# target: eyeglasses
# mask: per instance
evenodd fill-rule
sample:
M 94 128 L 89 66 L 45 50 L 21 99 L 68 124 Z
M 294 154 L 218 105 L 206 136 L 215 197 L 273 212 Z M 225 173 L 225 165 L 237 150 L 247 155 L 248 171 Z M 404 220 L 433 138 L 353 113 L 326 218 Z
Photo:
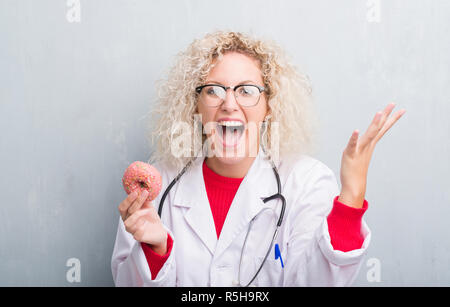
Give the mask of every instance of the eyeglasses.
M 208 106 L 212 107 L 216 107 L 222 104 L 226 97 L 226 93 L 228 89 L 232 89 L 234 91 L 234 95 L 238 104 L 245 107 L 251 107 L 256 105 L 259 101 L 262 92 L 265 91 L 265 88 L 257 85 L 244 84 L 238 85 L 233 88 L 221 85 L 215 84 L 207 84 L 198 87 L 195 89 L 204 103 Z

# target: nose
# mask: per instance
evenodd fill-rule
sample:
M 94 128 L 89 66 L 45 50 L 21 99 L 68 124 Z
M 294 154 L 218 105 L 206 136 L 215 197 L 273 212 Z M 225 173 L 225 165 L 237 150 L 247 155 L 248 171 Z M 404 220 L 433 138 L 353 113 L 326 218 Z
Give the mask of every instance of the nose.
M 221 109 L 224 111 L 232 112 L 233 111 L 239 110 L 239 105 L 237 102 L 236 98 L 232 89 L 228 89 L 226 92 L 226 95 L 224 100 L 221 106 Z

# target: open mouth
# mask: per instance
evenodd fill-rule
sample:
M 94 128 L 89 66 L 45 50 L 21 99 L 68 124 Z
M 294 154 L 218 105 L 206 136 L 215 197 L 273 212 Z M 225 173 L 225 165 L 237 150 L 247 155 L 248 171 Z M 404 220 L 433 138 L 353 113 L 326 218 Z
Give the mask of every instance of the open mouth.
M 236 147 L 239 143 L 243 134 L 244 134 L 245 126 L 243 122 L 237 121 L 219 121 L 216 126 L 216 130 L 219 137 L 222 141 L 223 147 Z

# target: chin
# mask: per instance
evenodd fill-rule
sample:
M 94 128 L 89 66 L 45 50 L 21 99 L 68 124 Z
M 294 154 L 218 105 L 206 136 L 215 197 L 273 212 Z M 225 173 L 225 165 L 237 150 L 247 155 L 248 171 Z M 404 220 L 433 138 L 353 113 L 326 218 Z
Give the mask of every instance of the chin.
M 245 159 L 246 157 L 233 156 L 227 157 L 228 156 L 223 156 L 221 157 L 216 157 L 217 160 L 221 162 L 220 163 L 227 165 L 233 165 L 237 164 Z

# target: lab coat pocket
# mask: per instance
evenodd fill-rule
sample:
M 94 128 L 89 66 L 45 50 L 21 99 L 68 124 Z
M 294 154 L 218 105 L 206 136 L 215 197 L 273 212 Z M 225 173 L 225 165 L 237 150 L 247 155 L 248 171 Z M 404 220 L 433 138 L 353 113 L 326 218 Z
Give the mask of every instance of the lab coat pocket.
M 274 259 L 274 253 L 271 253 L 267 258 L 257 277 L 253 283 L 255 286 L 262 287 L 268 287 L 281 286 L 283 278 L 283 272 L 284 270 L 281 264 L 280 259 Z M 259 269 L 265 257 L 255 257 L 255 273 Z

